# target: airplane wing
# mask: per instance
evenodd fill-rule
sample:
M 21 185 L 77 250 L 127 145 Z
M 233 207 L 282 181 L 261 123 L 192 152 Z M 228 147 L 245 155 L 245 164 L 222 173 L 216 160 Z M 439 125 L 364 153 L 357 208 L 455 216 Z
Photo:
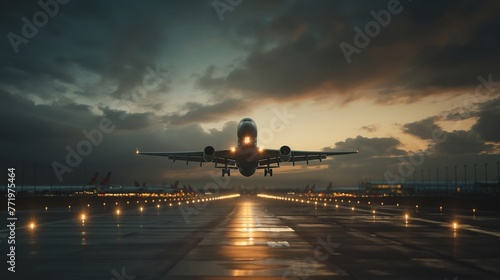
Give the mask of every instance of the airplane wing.
M 305 161 L 307 165 L 312 160 L 319 160 L 320 162 L 328 156 L 344 155 L 358 153 L 358 151 L 340 151 L 336 152 L 314 151 L 298 151 L 292 150 L 291 155 L 289 162 L 293 162 L 292 163 L 294 167 L 296 162 Z M 259 165 L 258 169 L 263 169 L 267 167 L 272 164 L 277 164 L 277 167 L 279 167 L 280 163 L 283 162 L 280 157 L 280 151 L 275 149 L 265 149 L 258 153 L 260 154 L 258 156 Z
M 191 162 L 199 162 L 200 166 L 202 166 L 202 163 L 206 162 L 203 157 L 203 151 L 194 151 L 172 152 L 141 152 L 137 149 L 136 154 L 140 155 L 159 156 L 166 157 L 174 162 L 178 160 L 179 161 L 185 161 L 187 166 Z M 228 168 L 233 169 L 237 169 L 234 154 L 229 150 L 219 150 L 215 151 L 213 163 L 214 162 L 216 168 L 225 168 L 226 163 Z

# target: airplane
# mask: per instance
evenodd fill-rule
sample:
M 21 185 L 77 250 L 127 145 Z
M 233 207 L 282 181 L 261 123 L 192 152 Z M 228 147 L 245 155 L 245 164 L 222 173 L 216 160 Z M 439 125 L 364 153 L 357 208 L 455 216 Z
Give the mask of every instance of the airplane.
M 97 179 L 99 172 L 96 172 L 94 176 L 95 177 L 92 177 L 88 184 L 88 185 L 92 186 L 96 184 L 97 180 Z
M 252 176 L 258 169 L 264 169 L 264 176 L 273 176 L 273 168 L 279 168 L 281 162 L 292 162 L 294 167 L 296 162 L 305 161 L 307 165 L 312 160 L 319 160 L 320 162 L 328 156 L 351 154 L 357 153 L 359 151 L 328 152 L 322 151 L 293 151 L 290 147 L 285 145 L 278 149 L 266 149 L 257 146 L 257 124 L 250 118 L 244 118 L 239 123 L 237 127 L 237 146 L 230 149 L 221 150 L 217 150 L 212 146 L 207 146 L 201 151 L 169 152 L 140 152 L 138 148 L 135 153 L 139 155 L 160 156 L 167 157 L 174 162 L 177 160 L 185 161 L 188 165 L 190 161 L 197 162 L 202 166 L 203 162 L 215 162 L 214 168 L 222 168 L 222 178 L 226 175 L 230 176 L 230 169 L 237 169 L 241 175 L 248 177 Z
M 113 172 L 108 172 L 107 174 L 102 180 L 100 184 L 100 186 L 107 187 L 109 185 L 110 177 L 112 173 Z

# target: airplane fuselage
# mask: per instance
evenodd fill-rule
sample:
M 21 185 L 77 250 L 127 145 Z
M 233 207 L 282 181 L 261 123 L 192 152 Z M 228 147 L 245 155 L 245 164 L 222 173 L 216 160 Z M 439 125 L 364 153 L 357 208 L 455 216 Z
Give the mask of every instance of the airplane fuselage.
M 255 173 L 258 166 L 258 158 L 255 156 L 258 154 L 257 139 L 257 128 L 256 124 L 253 120 L 249 118 L 245 118 L 240 121 L 237 128 L 238 144 L 236 151 L 237 155 L 236 160 L 236 165 L 241 175 L 248 177 L 251 176 Z

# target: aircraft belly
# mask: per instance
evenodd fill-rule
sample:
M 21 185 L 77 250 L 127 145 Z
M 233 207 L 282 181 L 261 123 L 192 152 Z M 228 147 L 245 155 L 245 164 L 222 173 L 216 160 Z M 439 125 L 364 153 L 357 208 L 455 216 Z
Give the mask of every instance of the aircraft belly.
M 248 177 L 254 174 L 258 165 L 258 162 L 247 161 L 245 160 L 241 162 L 237 162 L 237 164 L 236 164 L 241 175 Z

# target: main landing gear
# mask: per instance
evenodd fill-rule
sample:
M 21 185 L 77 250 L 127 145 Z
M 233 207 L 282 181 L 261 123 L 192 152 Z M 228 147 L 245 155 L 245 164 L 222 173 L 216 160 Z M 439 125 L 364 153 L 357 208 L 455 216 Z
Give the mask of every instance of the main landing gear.
M 264 176 L 267 176 L 269 173 L 269 176 L 273 176 L 273 172 L 272 168 L 265 168 L 264 171 Z
M 222 177 L 226 176 L 224 175 L 227 174 L 229 178 L 230 174 L 230 169 L 228 168 L 223 168 L 222 171 Z

